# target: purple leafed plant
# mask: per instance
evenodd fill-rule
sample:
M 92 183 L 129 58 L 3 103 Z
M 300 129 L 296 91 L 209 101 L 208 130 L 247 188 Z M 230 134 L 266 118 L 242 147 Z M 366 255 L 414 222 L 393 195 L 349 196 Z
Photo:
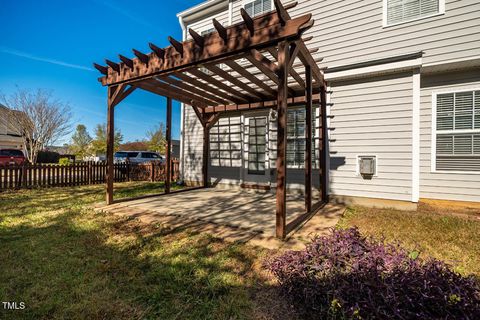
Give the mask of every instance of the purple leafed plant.
M 273 274 L 279 282 L 283 294 L 304 319 L 480 319 L 480 285 L 473 276 L 465 277 L 455 272 L 444 262 L 432 258 L 420 259 L 417 252 L 408 252 L 399 243 L 389 244 L 362 236 L 357 228 L 344 230 L 334 230 L 327 236 L 317 237 L 302 251 L 291 251 L 267 261 L 265 265 Z

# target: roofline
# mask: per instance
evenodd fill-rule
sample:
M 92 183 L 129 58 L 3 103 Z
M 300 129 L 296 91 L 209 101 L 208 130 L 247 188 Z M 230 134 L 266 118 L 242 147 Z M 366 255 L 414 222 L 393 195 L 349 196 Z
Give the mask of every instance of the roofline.
M 207 8 L 213 6 L 222 2 L 226 0 L 207 0 L 195 6 L 189 8 L 177 14 L 178 19 L 179 18 L 183 18 L 187 16 L 191 15 Z

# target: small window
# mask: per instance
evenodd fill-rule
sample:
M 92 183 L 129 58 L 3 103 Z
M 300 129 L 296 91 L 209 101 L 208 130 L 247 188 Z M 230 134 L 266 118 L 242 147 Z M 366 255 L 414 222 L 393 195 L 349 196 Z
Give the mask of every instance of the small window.
M 222 117 L 217 122 L 210 130 L 210 158 L 212 166 L 233 167 L 237 167 L 241 166 L 241 126 L 239 117 Z
M 134 158 L 138 156 L 138 152 L 128 152 L 127 154 L 129 158 Z
M 270 0 L 256 0 L 245 4 L 245 11 L 247 12 L 249 16 L 254 17 L 266 12 L 271 11 L 272 1 Z
M 267 117 L 254 117 L 249 119 L 248 150 L 248 174 L 257 174 L 264 175 L 266 166 L 265 167 L 266 156 L 266 141 Z
M 436 94 L 436 121 L 434 129 L 435 135 L 435 169 L 441 171 L 480 171 L 480 91 L 466 91 L 450 93 Z
M 444 0 L 384 0 L 384 25 L 391 25 L 414 20 L 425 17 L 426 17 L 444 12 Z
M 305 130 L 306 120 L 306 112 L 305 107 L 297 109 L 289 109 L 287 115 L 287 149 L 286 151 L 287 167 L 292 168 L 304 168 L 305 162 L 305 154 L 306 134 Z M 315 134 L 315 107 L 312 111 L 312 167 L 315 167 L 315 143 L 316 139 Z

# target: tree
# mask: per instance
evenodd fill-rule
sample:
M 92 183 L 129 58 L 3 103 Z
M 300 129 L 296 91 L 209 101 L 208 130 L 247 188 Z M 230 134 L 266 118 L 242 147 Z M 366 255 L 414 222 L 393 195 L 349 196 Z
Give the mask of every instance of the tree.
M 142 141 L 136 140 L 138 141 L 134 141 L 128 142 L 121 144 L 120 149 L 126 151 L 142 151 L 147 150 L 149 149 L 149 145 L 147 141 Z
M 155 151 L 161 153 L 165 153 L 166 149 L 166 144 L 167 142 L 165 137 L 166 133 L 165 127 L 164 123 L 161 122 L 151 130 L 147 131 L 148 145 L 150 149 L 150 150 Z
M 90 154 L 89 150 L 91 145 L 92 139 L 88 133 L 84 124 L 80 124 L 76 126 L 76 130 L 71 139 L 71 144 L 69 147 L 70 151 L 77 156 L 82 159 L 86 156 Z
M 91 143 L 92 147 L 92 151 L 97 155 L 101 154 L 105 155 L 107 147 L 107 135 L 106 124 L 98 124 L 95 129 L 95 137 Z M 115 130 L 114 135 L 114 151 L 117 151 L 123 139 L 123 136 L 119 130 Z
M 69 105 L 53 98 L 52 92 L 42 89 L 38 89 L 35 91 L 17 88 L 17 90 L 8 97 L 4 96 L 2 98 L 5 104 L 10 110 L 10 120 L 18 126 L 18 130 L 23 138 L 26 151 L 27 159 L 32 163 L 36 163 L 38 152 L 46 146 L 54 143 L 60 138 L 69 133 L 70 129 L 70 121 L 72 114 Z

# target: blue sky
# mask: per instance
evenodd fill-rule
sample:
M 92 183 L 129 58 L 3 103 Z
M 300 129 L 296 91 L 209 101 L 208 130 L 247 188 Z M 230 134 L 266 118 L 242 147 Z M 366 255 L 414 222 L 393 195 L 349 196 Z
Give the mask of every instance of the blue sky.
M 167 35 L 181 40 L 181 30 L 176 14 L 203 1 L 201 0 L 144 0 L 140 1 L 112 0 L 56 0 L 42 1 L 0 0 L 0 18 L 2 30 L 0 38 L 0 92 L 7 95 L 18 87 L 34 89 L 39 88 L 52 89 L 55 97 L 69 103 L 73 112 L 72 125 L 85 124 L 91 133 L 96 124 L 106 122 L 106 89 L 96 80 L 101 74 L 91 66 L 93 61 L 104 65 L 104 58 L 119 62 L 118 53 L 133 58 L 132 48 L 149 53 L 148 42 L 152 42 L 161 47 L 168 46 Z M 115 115 L 116 127 L 120 129 L 124 135 L 124 142 L 143 138 L 146 131 L 165 119 L 165 100 L 161 97 L 143 91 L 137 90 L 117 106 Z M 175 102 L 173 106 L 173 138 L 180 138 L 180 105 Z M 57 144 L 70 141 L 69 135 Z

